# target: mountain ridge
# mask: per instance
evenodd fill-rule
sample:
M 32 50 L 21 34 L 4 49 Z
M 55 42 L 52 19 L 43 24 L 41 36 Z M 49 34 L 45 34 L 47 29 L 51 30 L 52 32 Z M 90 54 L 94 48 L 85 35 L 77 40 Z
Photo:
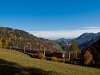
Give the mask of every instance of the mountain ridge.
M 83 34 L 76 38 L 74 38 L 75 41 L 76 39 L 76 42 L 80 49 L 83 49 L 88 47 L 100 38 L 99 35 L 100 37 L 100 32 L 96 33 L 83 33 Z M 68 43 L 72 43 L 71 42 L 73 39 L 70 39 L 70 42 L 67 41 L 67 39 L 63 38 L 61 38 L 55 41 L 58 42 L 61 46 L 63 45 L 61 45 L 62 41 Z M 64 43 L 63 42 L 63 44 L 64 44 Z
M 54 43 L 56 44 L 52 44 L 55 42 L 51 40 L 48 40 L 48 43 L 46 39 L 44 39 L 44 41 L 39 38 L 35 36 L 34 35 L 22 30 L 10 28 L 8 27 L 0 27 L 0 38 L 3 46 L 1 47 L 6 48 L 10 48 L 10 46 L 15 46 L 17 48 L 24 48 L 32 50 L 33 49 L 38 50 L 42 50 L 46 49 L 44 50 L 57 51 L 62 51 L 58 49 L 54 46 L 59 44 Z M 51 45 L 49 45 L 49 42 L 51 42 Z

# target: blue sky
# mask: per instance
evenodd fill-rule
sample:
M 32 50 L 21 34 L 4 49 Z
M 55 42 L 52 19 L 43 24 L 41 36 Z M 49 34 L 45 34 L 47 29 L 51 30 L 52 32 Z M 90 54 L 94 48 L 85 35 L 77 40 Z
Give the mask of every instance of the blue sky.
M 0 0 L 0 26 L 10 27 L 19 29 L 27 31 L 39 37 L 42 37 L 50 39 L 64 38 L 62 37 L 67 38 L 72 38 L 76 37 L 85 32 L 95 32 L 95 33 L 100 31 L 100 0 Z

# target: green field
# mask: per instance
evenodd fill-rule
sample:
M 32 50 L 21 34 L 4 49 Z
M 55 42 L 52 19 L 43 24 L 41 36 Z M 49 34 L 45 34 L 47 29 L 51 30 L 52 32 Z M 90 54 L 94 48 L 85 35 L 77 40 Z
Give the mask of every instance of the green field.
M 72 65 L 61 63 L 49 61 L 37 59 L 31 58 L 31 57 L 27 55 L 17 51 L 4 49 L 0 49 L 0 75 L 100 75 L 100 69 L 91 68 L 78 66 L 74 65 Z

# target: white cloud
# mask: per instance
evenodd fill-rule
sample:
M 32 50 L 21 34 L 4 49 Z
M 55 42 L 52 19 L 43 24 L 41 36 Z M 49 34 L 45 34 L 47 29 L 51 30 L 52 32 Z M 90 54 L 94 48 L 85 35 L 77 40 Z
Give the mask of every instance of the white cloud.
M 100 29 L 100 27 L 93 26 L 91 27 L 84 27 L 82 28 L 89 29 Z
M 29 31 L 30 33 L 38 37 L 40 37 L 53 40 L 60 38 L 75 38 L 79 36 L 84 33 L 95 33 L 100 32 L 100 27 L 83 27 L 83 29 L 75 30 L 65 30 L 51 31 Z

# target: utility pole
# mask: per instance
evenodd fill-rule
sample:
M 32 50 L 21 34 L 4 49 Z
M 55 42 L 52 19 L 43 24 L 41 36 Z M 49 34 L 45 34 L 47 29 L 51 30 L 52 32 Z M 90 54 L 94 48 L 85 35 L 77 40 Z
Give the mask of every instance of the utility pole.
M 76 59 L 77 57 L 77 49 L 76 51 Z
M 24 48 L 24 54 L 25 52 L 25 46 Z
M 12 48 L 12 46 L 10 46 L 10 51 Z
M 68 44 L 68 51 L 69 61 L 71 57 L 71 53 L 70 46 L 72 44 Z
M 44 51 L 44 56 L 45 54 L 45 49 Z
M 45 54 L 45 47 L 43 46 L 44 56 Z
M 25 49 L 26 43 L 26 39 L 23 41 L 25 42 L 24 45 L 24 52 L 25 54 Z
M 69 61 L 70 59 L 70 50 L 69 52 Z

